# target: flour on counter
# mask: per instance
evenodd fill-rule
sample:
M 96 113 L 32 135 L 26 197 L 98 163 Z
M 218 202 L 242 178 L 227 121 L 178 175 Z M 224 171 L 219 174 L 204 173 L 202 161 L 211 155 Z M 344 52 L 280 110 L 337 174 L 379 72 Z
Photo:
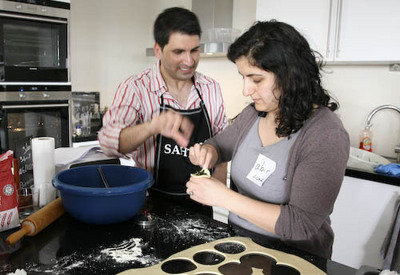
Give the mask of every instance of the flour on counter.
M 102 254 L 112 258 L 114 260 L 119 263 L 138 262 L 144 265 L 148 265 L 158 260 L 148 255 L 143 255 L 142 251 L 143 241 L 141 238 L 132 238 L 122 242 L 118 244 L 113 247 L 103 249 L 100 251 Z
M 123 241 L 110 247 L 106 246 L 101 246 L 96 249 L 89 255 L 76 252 L 64 257 L 57 258 L 54 265 L 50 266 L 40 265 L 35 264 L 26 266 L 25 269 L 28 273 L 39 274 L 61 275 L 66 274 L 83 274 L 87 270 L 95 270 L 94 266 L 98 267 L 100 265 L 113 265 L 117 267 L 125 266 L 129 267 L 131 263 L 137 263 L 144 267 L 159 263 L 162 260 L 152 255 L 144 255 L 142 249 L 148 245 L 140 238 L 131 238 L 131 239 Z
M 178 244 L 181 250 L 191 247 L 200 243 L 208 242 L 227 237 L 230 237 L 226 227 L 220 227 L 211 222 L 205 222 L 201 219 L 197 219 L 192 217 L 182 218 L 176 218 L 175 212 L 158 219 L 157 228 L 153 234 L 149 243 L 142 238 L 132 237 L 125 238 L 118 242 L 114 242 L 110 244 L 102 244 L 89 250 L 83 249 L 69 253 L 68 250 L 60 250 L 58 254 L 49 265 L 33 263 L 27 263 L 23 267 L 28 274 L 70 275 L 73 274 L 92 274 L 92 270 L 101 270 L 103 266 L 121 271 L 133 268 L 148 267 L 159 263 L 165 258 L 159 258 L 167 256 L 162 246 L 159 252 L 153 245 L 153 241 L 157 245 L 174 246 Z
M 50 274 L 55 275 L 68 274 L 68 271 L 72 270 L 76 268 L 87 266 L 89 262 L 93 260 L 93 257 L 83 257 L 79 253 L 74 253 L 70 255 L 58 258 L 53 266 L 39 265 L 36 264 L 32 265 L 27 265 L 26 268 L 28 274 L 34 273 L 35 274 L 39 273 L 42 274 Z
M 23 269 L 15 269 L 17 270 L 13 273 L 9 273 L 6 275 L 27 275 L 27 272 Z
M 211 226 L 203 221 L 202 219 L 185 218 L 183 219 L 161 219 L 161 226 L 160 231 L 168 233 L 170 235 L 176 234 L 180 236 L 180 240 L 184 240 L 189 241 L 193 239 L 200 239 L 207 242 L 212 241 L 216 239 L 227 237 L 229 236 L 229 233 L 223 228 Z

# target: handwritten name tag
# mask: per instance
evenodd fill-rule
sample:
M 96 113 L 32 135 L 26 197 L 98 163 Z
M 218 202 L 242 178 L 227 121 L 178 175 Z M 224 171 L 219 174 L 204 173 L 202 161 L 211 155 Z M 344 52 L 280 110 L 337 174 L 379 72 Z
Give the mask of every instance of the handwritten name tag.
M 248 179 L 257 185 L 261 187 L 267 178 L 275 171 L 276 167 L 276 162 L 272 160 L 261 154 L 259 154 L 259 155 L 255 163 L 255 164 L 247 176 L 247 180 Z

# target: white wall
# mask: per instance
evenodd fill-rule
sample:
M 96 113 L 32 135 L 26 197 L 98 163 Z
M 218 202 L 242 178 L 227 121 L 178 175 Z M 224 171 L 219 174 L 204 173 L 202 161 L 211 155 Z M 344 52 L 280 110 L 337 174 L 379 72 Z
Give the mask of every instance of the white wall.
M 83 1 L 71 0 L 71 77 L 73 91 L 101 91 L 101 106 L 110 105 L 118 84 L 128 76 L 145 68 L 156 59 L 145 56 L 145 48 L 153 46 L 152 25 L 157 14 L 166 7 L 176 5 L 191 8 L 191 0 L 174 1 L 170 0 L 118 0 L 114 1 L 102 0 L 87 0 Z M 358 146 L 358 134 L 362 129 L 368 115 L 375 107 L 385 104 L 392 104 L 400 107 L 400 72 L 389 72 L 388 66 L 367 66 L 335 65 L 327 67 L 329 73 L 323 73 L 323 82 L 326 88 L 334 94 L 339 100 L 341 107 L 338 113 L 350 135 L 352 146 Z M 220 82 L 227 108 L 227 113 L 230 118 L 238 114 L 248 101 L 241 94 L 242 81 L 237 72 L 236 67 L 223 57 L 202 58 L 198 70 L 211 76 Z M 400 143 L 400 115 L 391 110 L 378 112 L 373 120 L 374 125 L 372 129 L 375 135 L 373 146 L 376 153 L 386 156 L 394 157 L 394 146 Z M 253 23 L 255 15 L 256 0 L 246 1 L 234 0 L 233 27 L 245 30 Z
M 369 114 L 373 109 L 381 105 L 390 104 L 400 107 L 400 72 L 389 72 L 388 66 L 369 66 L 331 65 L 325 67 L 326 73 L 323 73 L 323 83 L 325 87 L 340 103 L 340 107 L 337 112 L 342 120 L 347 131 L 349 132 L 352 146 L 358 147 L 359 141 L 359 133 L 362 129 Z M 198 69 L 212 76 L 221 83 L 224 99 L 226 103 L 228 116 L 232 117 L 238 113 L 248 100 L 243 98 L 241 93 L 242 83 L 241 78 L 237 72 L 236 67 L 224 58 L 206 58 L 201 61 Z M 373 147 L 374 152 L 384 156 L 395 157 L 394 146 L 400 144 L 400 114 L 392 110 L 384 110 L 377 113 L 372 120 L 373 125 L 372 130 L 374 134 Z
M 369 114 L 373 109 L 381 105 L 390 104 L 400 107 L 400 72 L 389 72 L 388 65 L 376 66 L 330 66 L 332 73 L 324 74 L 323 80 L 324 86 L 336 96 L 340 103 L 341 107 L 338 112 L 350 136 L 352 146 L 358 147 L 359 141 L 359 133 L 362 129 Z M 373 125 L 372 130 L 374 134 L 373 149 L 375 152 L 384 156 L 395 156 L 394 151 L 395 144 L 400 144 L 400 114 L 392 110 L 384 110 L 377 113 L 372 120 Z
M 129 76 L 146 68 L 153 59 L 145 56 L 145 48 L 153 46 L 154 42 L 152 32 L 153 23 L 157 15 L 166 7 L 175 5 L 190 8 L 191 0 L 118 0 L 114 1 L 102 0 L 71 0 L 71 55 L 70 59 L 72 91 L 100 91 L 100 98 L 102 107 L 111 104 L 116 89 L 119 83 Z

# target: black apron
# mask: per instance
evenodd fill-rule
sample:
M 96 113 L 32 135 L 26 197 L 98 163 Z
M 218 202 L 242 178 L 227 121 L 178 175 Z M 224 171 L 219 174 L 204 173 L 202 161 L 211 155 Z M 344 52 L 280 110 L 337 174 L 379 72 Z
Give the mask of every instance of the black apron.
M 197 143 L 203 142 L 212 136 L 211 126 L 209 117 L 200 93 L 196 87 L 195 87 L 200 100 L 200 107 L 196 109 L 186 110 L 179 110 L 165 104 L 161 95 L 160 113 L 167 110 L 176 112 L 190 119 L 194 126 L 193 132 L 187 148 L 183 148 L 176 144 L 174 140 L 161 135 L 157 135 L 156 140 L 156 151 L 154 173 L 155 183 L 151 189 L 149 194 L 156 195 L 160 195 L 181 203 L 188 207 L 204 214 L 211 215 L 213 211 L 211 207 L 204 206 L 190 199 L 186 191 L 186 182 L 190 179 L 190 174 L 202 169 L 192 164 L 189 159 L 189 147 Z

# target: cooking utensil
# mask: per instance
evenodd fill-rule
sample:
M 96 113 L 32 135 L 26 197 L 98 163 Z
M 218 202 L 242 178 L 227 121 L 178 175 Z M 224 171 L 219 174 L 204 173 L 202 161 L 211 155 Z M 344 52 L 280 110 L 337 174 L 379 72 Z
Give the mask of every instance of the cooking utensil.
M 109 185 L 105 176 L 102 170 L 101 166 L 98 166 L 98 170 L 101 176 L 102 180 L 103 183 L 106 188 L 109 188 Z
M 253 242 L 250 238 L 242 237 L 231 237 L 195 246 L 175 254 L 166 259 L 159 264 L 143 268 L 129 269 L 117 274 L 120 275 L 145 275 L 166 273 L 171 274 L 253 274 L 251 267 L 260 268 L 266 268 L 264 274 L 271 274 L 267 271 L 273 266 L 277 267 L 272 274 L 296 274 L 297 273 L 303 274 L 324 275 L 327 274 L 311 263 L 295 255 L 286 253 L 276 250 L 263 247 Z M 260 270 L 259 274 L 263 273 Z
M 134 219 L 135 223 L 144 229 L 150 229 L 154 227 L 157 222 L 157 217 L 149 213 L 143 213 L 145 214 L 140 214 L 135 216 Z
M 49 225 L 65 213 L 65 210 L 61 198 L 58 198 L 45 206 L 39 210 L 22 221 L 21 229 L 11 234 L 6 240 L 7 243 L 11 245 L 15 243 L 25 236 L 25 235 L 30 236 L 34 236 L 40 232 Z
M 53 181 L 53 186 L 60 191 L 61 196 L 65 208 L 71 216 L 83 222 L 91 224 L 108 224 L 121 222 L 130 219 L 141 210 L 145 202 L 147 189 L 153 184 L 153 177 L 151 173 L 143 169 L 135 167 L 119 165 L 102 165 L 101 168 L 107 176 L 107 180 L 110 188 L 104 188 L 103 180 L 99 174 L 98 165 L 87 165 L 62 171 L 56 175 Z

